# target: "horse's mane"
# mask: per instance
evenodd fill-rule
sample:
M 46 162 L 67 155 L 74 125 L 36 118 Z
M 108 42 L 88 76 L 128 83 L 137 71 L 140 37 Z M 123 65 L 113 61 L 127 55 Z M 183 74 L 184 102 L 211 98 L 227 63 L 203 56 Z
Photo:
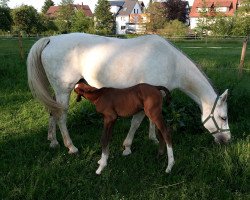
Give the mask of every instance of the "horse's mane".
M 202 67 L 202 66 L 193 61 L 188 55 L 175 45 L 167 39 L 166 38 L 162 38 L 166 40 L 165 41 L 169 43 L 169 44 L 180 52 L 195 65 L 200 72 L 205 78 L 212 87 L 217 94 L 217 91 L 214 86 L 212 82 L 208 76 L 203 72 Z

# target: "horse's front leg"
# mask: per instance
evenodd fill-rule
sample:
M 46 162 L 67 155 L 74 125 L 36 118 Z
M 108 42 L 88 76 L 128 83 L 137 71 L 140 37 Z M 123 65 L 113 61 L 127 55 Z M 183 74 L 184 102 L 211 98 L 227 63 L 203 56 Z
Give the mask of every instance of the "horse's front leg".
M 123 155 L 125 156 L 131 154 L 131 147 L 134 136 L 136 131 L 139 127 L 142 121 L 145 116 L 145 115 L 144 111 L 142 111 L 134 115 L 131 121 L 131 124 L 130 129 L 125 140 L 124 139 L 123 145 L 125 148 L 124 152 L 123 150 Z
M 69 154 L 77 153 L 78 151 L 78 149 L 74 146 L 72 141 L 69 135 L 69 133 L 66 125 L 67 119 L 67 110 L 69 102 L 69 97 L 70 93 L 61 93 L 56 95 L 56 99 L 60 104 L 64 106 L 65 110 L 64 109 L 58 118 L 57 122 L 61 133 L 63 138 L 64 145 L 69 149 Z
M 51 148 L 56 148 L 59 144 L 56 137 L 56 120 L 55 118 L 51 113 L 49 119 L 48 135 L 48 140 L 51 142 L 50 145 Z
M 101 158 L 98 162 L 99 166 L 97 170 L 96 169 L 96 174 L 100 175 L 102 171 L 107 165 L 107 163 L 109 155 L 109 143 L 112 136 L 113 126 L 116 120 L 116 117 L 104 117 L 104 128 L 103 133 L 101 139 L 102 153 Z

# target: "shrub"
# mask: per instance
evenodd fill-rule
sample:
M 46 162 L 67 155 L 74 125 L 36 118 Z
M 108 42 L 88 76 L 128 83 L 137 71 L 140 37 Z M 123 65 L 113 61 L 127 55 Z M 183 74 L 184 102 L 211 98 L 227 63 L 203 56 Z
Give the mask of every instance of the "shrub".
M 177 20 L 172 20 L 174 21 L 170 21 L 166 23 L 165 24 L 163 29 L 159 29 L 158 32 L 158 33 L 162 35 L 171 37 L 176 36 L 186 36 L 188 31 L 188 29 L 186 25 L 181 22 Z

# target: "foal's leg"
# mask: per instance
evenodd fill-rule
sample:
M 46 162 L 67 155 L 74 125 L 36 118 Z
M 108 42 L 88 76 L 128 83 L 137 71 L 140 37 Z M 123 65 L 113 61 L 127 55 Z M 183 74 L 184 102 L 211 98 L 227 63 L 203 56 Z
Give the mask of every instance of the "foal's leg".
M 153 113 L 148 113 L 147 115 L 155 124 L 159 130 L 159 131 L 163 138 L 166 144 L 167 149 L 168 161 L 168 165 L 166 171 L 166 173 L 170 173 L 172 168 L 174 164 L 174 159 L 172 145 L 172 141 L 170 128 L 167 128 L 164 122 L 163 117 L 161 113 L 161 111 L 156 111 Z
M 98 162 L 99 166 L 97 170 L 96 169 L 96 174 L 100 175 L 103 169 L 107 166 L 107 162 L 109 155 L 109 145 L 108 147 L 112 134 L 113 126 L 115 122 L 117 117 L 113 116 L 107 116 L 109 117 L 104 117 L 104 131 L 101 138 L 102 152 L 101 158 Z
M 131 121 L 131 126 L 126 138 L 123 143 L 123 145 L 125 148 L 124 152 L 123 150 L 123 155 L 125 156 L 131 154 L 131 147 L 134 136 L 136 131 L 139 127 L 142 121 L 145 116 L 145 115 L 144 111 L 142 111 L 134 115 Z
M 59 144 L 56 137 L 56 120 L 55 118 L 51 113 L 49 119 L 48 135 L 48 139 L 51 143 L 50 142 L 50 147 L 53 148 L 57 147 Z
M 69 154 L 77 153 L 78 151 L 78 149 L 74 146 L 70 137 L 69 134 L 66 124 L 67 118 L 67 111 L 69 103 L 69 99 L 70 93 L 63 93 L 61 92 L 56 94 L 56 99 L 60 104 L 64 106 L 65 109 L 58 118 L 57 122 L 62 135 L 64 144 L 69 150 Z

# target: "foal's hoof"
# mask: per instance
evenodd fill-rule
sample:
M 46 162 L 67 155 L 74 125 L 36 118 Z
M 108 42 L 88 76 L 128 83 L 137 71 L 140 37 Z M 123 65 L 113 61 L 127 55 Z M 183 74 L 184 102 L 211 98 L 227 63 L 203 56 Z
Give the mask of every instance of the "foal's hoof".
M 124 156 L 126 156 L 132 153 L 131 149 L 129 148 L 125 148 L 125 149 L 122 154 Z
M 169 174 L 171 173 L 171 169 L 167 168 L 165 172 Z
M 53 148 L 54 149 L 60 146 L 58 142 L 59 141 L 52 141 L 50 144 L 50 148 Z
M 74 146 L 72 147 L 70 147 L 68 153 L 71 154 L 77 154 L 78 153 L 78 149 Z

